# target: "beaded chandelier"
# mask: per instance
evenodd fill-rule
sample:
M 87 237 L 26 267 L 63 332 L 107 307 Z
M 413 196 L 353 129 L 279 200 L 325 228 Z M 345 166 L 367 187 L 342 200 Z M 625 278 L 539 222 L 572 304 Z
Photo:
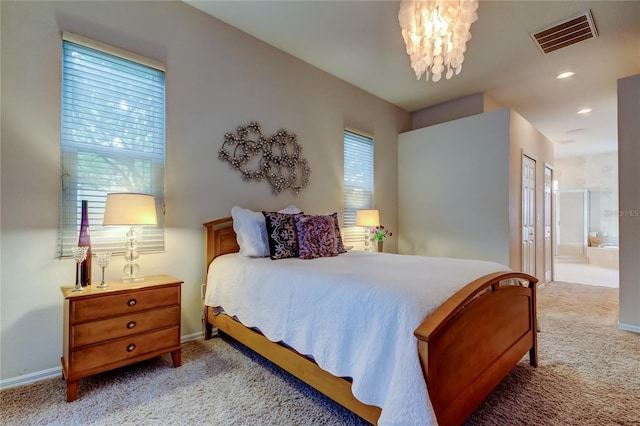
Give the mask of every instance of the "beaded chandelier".
M 398 17 L 407 51 L 411 62 L 411 66 L 416 74 L 417 79 L 421 78 L 422 74 L 426 74 L 426 80 L 439 81 L 444 73 L 447 80 L 460 73 L 466 49 L 466 42 L 471 38 L 470 25 L 478 19 L 477 11 L 479 0 L 402 0 L 400 6 Z

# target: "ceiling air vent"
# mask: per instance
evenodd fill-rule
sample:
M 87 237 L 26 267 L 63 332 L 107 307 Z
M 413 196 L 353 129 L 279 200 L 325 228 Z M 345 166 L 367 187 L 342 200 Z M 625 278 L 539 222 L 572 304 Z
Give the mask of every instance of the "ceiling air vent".
M 581 41 L 597 37 L 597 31 L 590 10 L 586 10 L 578 15 L 564 20 L 553 25 L 539 30 L 534 33 L 530 33 L 530 35 L 537 46 L 543 54 L 547 54 L 556 50 L 572 45 Z

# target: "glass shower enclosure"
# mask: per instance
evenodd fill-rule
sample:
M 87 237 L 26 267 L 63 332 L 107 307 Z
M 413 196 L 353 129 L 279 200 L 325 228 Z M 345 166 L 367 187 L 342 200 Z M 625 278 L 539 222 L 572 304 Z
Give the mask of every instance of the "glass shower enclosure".
M 589 215 L 589 190 L 574 189 L 576 190 L 558 190 L 556 193 L 556 236 L 555 255 L 559 260 L 562 259 L 568 260 L 572 259 L 578 261 L 582 259 L 586 262 L 587 257 Z

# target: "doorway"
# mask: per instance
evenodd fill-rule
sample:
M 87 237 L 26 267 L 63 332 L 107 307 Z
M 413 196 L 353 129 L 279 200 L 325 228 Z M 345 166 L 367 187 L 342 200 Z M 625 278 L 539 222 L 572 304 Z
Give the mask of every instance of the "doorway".
M 617 269 L 617 257 L 615 260 L 616 266 L 612 267 L 606 263 L 609 257 L 617 253 L 617 248 L 597 247 L 590 243 L 589 230 L 593 226 L 591 221 L 592 195 L 591 191 L 584 189 L 571 189 L 555 191 L 555 212 L 556 240 L 554 258 L 554 280 L 568 282 L 619 288 L 619 273 Z M 603 254 L 595 253 L 602 250 Z M 598 260 L 604 257 L 603 261 Z

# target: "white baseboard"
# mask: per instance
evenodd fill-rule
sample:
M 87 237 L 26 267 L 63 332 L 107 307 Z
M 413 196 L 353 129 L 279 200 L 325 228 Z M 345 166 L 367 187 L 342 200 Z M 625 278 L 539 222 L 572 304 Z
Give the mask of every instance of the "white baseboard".
M 21 375 L 11 378 L 0 380 L 0 390 L 2 390 L 32 383 L 56 377 L 62 378 L 62 371 L 61 366 L 47 369 Z M 205 334 L 201 331 L 189 335 L 181 336 L 181 343 L 201 339 L 202 339 Z
M 633 332 L 638 333 L 640 333 L 640 326 L 630 325 L 628 324 L 618 323 L 618 328 L 624 330 Z
M 2 390 L 22 385 L 30 384 L 39 381 L 56 377 L 60 377 L 62 381 L 62 372 L 61 367 L 56 367 L 34 372 L 25 374 L 12 378 L 0 380 L 0 390 Z
M 181 336 L 181 343 L 185 343 L 184 342 L 196 340 L 203 339 L 204 335 L 204 332 L 202 331 L 194 333 L 193 333 L 189 335 Z

